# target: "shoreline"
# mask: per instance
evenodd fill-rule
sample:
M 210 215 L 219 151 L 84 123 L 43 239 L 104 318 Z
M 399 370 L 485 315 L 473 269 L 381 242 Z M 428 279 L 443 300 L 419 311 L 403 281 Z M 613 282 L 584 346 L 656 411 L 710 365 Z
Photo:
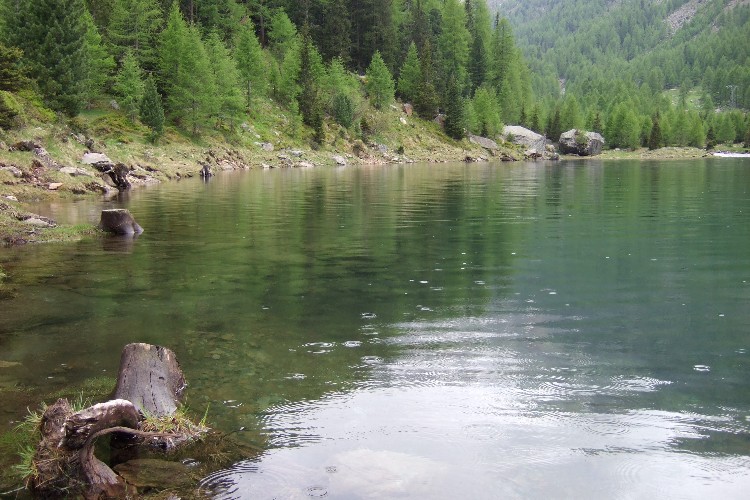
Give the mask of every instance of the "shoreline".
M 523 161 L 522 155 L 509 144 L 493 154 L 468 140 L 452 141 L 440 136 L 440 131 L 430 129 L 431 123 L 421 123 L 431 136 L 400 136 L 398 149 L 374 140 L 367 145 L 360 141 L 336 141 L 327 148 L 318 150 L 281 139 L 275 145 L 270 142 L 255 142 L 253 148 L 233 145 L 224 141 L 187 141 L 173 133 L 168 135 L 162 144 L 155 145 L 141 141 L 114 141 L 94 139 L 71 132 L 59 141 L 51 132 L 47 137 L 36 135 L 33 140 L 17 140 L 29 131 L 25 130 L 15 136 L 16 142 L 10 146 L 0 140 L 0 246 L 15 246 L 23 244 L 74 241 L 102 233 L 93 225 L 67 226 L 25 210 L 24 206 L 46 200 L 70 200 L 117 195 L 118 191 L 106 174 L 101 174 L 93 166 L 80 162 L 84 154 L 90 151 L 101 153 L 128 167 L 127 178 L 133 188 L 199 176 L 204 168 L 211 172 L 258 169 L 326 167 L 332 166 L 462 162 Z M 744 158 L 745 153 L 731 151 L 723 152 L 687 147 L 665 147 L 657 150 L 605 150 L 600 155 L 585 157 L 564 154 L 559 160 L 682 160 L 723 156 Z

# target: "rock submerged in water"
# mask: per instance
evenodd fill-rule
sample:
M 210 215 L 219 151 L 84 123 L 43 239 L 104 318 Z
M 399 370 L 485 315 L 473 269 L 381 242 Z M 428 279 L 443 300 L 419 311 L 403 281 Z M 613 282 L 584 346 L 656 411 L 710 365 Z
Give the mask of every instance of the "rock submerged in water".
M 127 209 L 110 209 L 106 210 L 102 210 L 99 227 L 104 231 L 119 235 L 134 236 L 142 233 L 143 229 L 134 219 Z

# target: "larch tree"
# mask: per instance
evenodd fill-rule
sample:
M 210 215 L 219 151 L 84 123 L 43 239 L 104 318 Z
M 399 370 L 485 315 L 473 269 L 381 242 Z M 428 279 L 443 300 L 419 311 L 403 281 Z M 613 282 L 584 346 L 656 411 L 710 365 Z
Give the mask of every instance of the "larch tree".
M 122 109 L 131 121 L 135 121 L 138 117 L 144 89 L 142 70 L 133 52 L 127 51 L 121 63 L 121 67 L 116 76 L 113 88 L 118 97 L 118 101 Z
M 463 138 L 465 134 L 466 119 L 465 118 L 465 104 L 460 85 L 456 76 L 452 75 L 449 79 L 447 87 L 445 110 L 445 131 L 448 136 L 454 139 L 459 140 Z
M 116 57 L 121 58 L 126 51 L 130 50 L 136 58 L 142 68 L 149 70 L 156 68 L 156 39 L 162 23 L 162 12 L 157 0 L 118 0 L 115 4 L 111 14 L 108 32 L 108 39 L 112 43 Z
M 178 124 L 196 135 L 206 123 L 211 116 L 215 116 L 217 107 L 216 93 L 216 84 L 210 61 L 196 26 L 189 26 L 186 30 L 183 43 L 180 47 L 176 63 L 177 71 L 172 80 L 167 95 L 167 99 L 169 115 Z
M 372 60 L 366 71 L 366 89 L 370 100 L 373 106 L 377 109 L 384 109 L 393 101 L 394 95 L 394 84 L 392 76 L 379 52 L 380 51 L 376 51 L 372 58 Z
M 214 31 L 207 38 L 205 46 L 211 68 L 213 82 L 214 81 L 218 84 L 214 86 L 215 94 L 215 110 L 219 125 L 228 124 L 230 130 L 234 130 L 237 121 L 242 114 L 244 106 L 243 94 L 240 88 L 240 75 L 236 65 L 218 33 Z
M 168 96 L 172 93 L 173 89 L 177 83 L 177 78 L 179 73 L 183 50 L 187 42 L 188 32 L 188 27 L 186 22 L 179 9 L 177 2 L 173 2 L 167 18 L 166 26 L 159 36 L 158 73 L 158 83 L 163 93 Z
M 442 19 L 442 31 L 439 37 L 439 48 L 442 64 L 442 69 L 445 75 L 450 75 L 462 95 L 468 81 L 469 44 L 470 34 L 466 27 L 466 11 L 457 0 L 445 0 Z
M 86 10 L 83 17 L 84 25 L 86 30 L 84 48 L 84 68 L 83 87 L 86 103 L 90 105 L 94 99 L 95 100 L 103 95 L 105 86 L 110 78 L 110 74 L 114 69 L 116 65 L 114 58 L 108 53 L 96 26 L 92 15 Z
M 251 102 L 251 98 L 255 95 L 265 95 L 266 91 L 267 77 L 267 70 L 265 60 L 261 46 L 255 32 L 252 22 L 249 19 L 240 29 L 236 37 L 234 45 L 234 60 L 238 69 L 242 84 L 246 97 L 246 103 L 249 108 Z
M 409 46 L 404 62 L 401 68 L 398 80 L 398 93 L 404 101 L 410 102 L 414 102 L 417 96 L 418 88 L 421 78 L 421 72 L 420 63 L 416 46 L 413 41 Z

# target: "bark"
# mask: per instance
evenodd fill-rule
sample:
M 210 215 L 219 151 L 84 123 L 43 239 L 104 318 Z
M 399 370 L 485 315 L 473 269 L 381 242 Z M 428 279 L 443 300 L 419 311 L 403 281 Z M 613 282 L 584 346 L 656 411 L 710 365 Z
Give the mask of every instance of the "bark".
M 58 498 L 81 495 L 88 499 L 109 498 L 123 498 L 134 494 L 133 489 L 107 465 L 98 459 L 94 453 L 97 439 L 109 434 L 136 445 L 146 445 L 155 450 L 170 451 L 194 439 L 199 431 L 159 432 L 145 432 L 139 429 L 145 415 L 161 417 L 174 415 L 186 384 L 175 354 L 167 348 L 145 344 L 129 344 L 123 350 L 114 399 L 73 413 L 67 400 L 61 399 L 45 410 L 40 425 L 41 440 L 34 455 L 35 476 L 30 479 L 29 486 L 36 496 L 44 498 Z
M 164 347 L 141 343 L 134 343 L 126 345 L 122 352 L 117 383 L 113 397 L 130 401 L 135 405 L 142 414 L 160 417 L 173 414 L 181 401 L 186 384 L 184 376 L 173 351 Z

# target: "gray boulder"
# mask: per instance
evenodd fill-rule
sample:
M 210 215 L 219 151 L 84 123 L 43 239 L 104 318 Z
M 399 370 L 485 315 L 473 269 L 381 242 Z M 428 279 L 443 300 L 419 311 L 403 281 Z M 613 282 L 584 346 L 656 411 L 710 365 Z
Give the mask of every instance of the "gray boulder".
M 559 140 L 559 148 L 561 153 L 566 154 L 575 154 L 581 156 L 592 156 L 600 154 L 605 143 L 604 137 L 595 132 L 590 132 L 574 129 L 562 133 Z
M 520 126 L 512 125 L 503 127 L 502 135 L 505 139 L 507 141 L 523 146 L 527 149 L 532 149 L 538 151 L 546 151 L 547 139 L 543 136 L 533 131 Z
M 474 135 L 469 135 L 469 141 L 480 146 L 485 149 L 492 152 L 496 151 L 499 149 L 498 145 L 495 141 L 488 138 L 483 137 Z

